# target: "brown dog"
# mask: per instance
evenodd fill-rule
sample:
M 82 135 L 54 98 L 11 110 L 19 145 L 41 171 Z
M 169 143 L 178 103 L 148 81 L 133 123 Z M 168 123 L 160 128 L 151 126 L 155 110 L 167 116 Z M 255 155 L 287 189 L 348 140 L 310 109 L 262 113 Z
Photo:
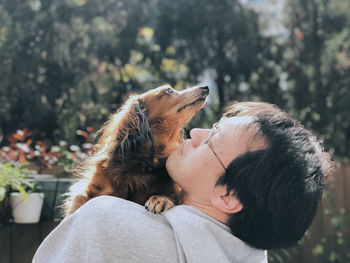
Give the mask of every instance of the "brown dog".
M 94 154 L 83 164 L 83 168 L 78 173 L 82 178 L 79 182 L 72 186 L 64 205 L 66 215 L 71 214 L 90 199 L 102 195 L 110 195 L 136 202 L 143 205 L 148 200 L 146 208 L 154 212 L 162 212 L 172 207 L 177 201 L 174 184 L 167 173 L 165 167 L 166 158 L 183 142 L 183 127 L 204 105 L 209 92 L 208 87 L 195 87 L 181 91 L 176 91 L 167 85 L 149 91 L 141 95 L 130 97 L 122 107 L 108 120 L 97 134 L 98 141 L 94 148 Z

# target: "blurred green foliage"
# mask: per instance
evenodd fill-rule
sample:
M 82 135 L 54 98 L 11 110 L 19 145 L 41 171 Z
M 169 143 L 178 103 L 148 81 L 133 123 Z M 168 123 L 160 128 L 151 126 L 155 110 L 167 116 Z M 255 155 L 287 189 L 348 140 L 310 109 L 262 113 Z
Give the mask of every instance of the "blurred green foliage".
M 324 0 L 318 1 L 288 0 L 286 10 L 286 24 L 291 36 L 286 44 L 284 55 L 285 69 L 288 74 L 288 80 L 290 95 L 290 111 L 309 128 L 317 132 L 325 141 L 328 148 L 345 161 L 349 161 L 350 133 L 350 88 L 350 2 L 339 0 Z
M 23 167 L 29 164 L 27 163 L 15 164 L 8 162 L 6 163 L 0 163 L 0 202 L 5 198 L 8 190 L 16 191 L 20 192 L 23 196 L 24 200 L 26 201 L 28 200 L 27 191 L 28 191 L 34 188 L 34 184 L 28 181 L 27 182 L 29 171 Z
M 18 129 L 28 128 L 33 131 L 34 140 L 45 138 L 56 144 L 62 139 L 74 144 L 78 140 L 75 131 L 90 126 L 100 127 L 110 114 L 119 107 L 131 92 L 139 93 L 165 83 L 169 83 L 179 90 L 209 79 L 213 93 L 207 106 L 190 125 L 207 127 L 217 120 L 226 105 L 236 100 L 256 100 L 274 103 L 286 110 L 319 135 L 325 142 L 326 147 L 343 161 L 348 161 L 350 145 L 350 117 L 349 113 L 350 97 L 350 29 L 350 2 L 341 0 L 287 0 L 284 16 L 287 35 L 271 36 L 261 33 L 266 29 L 259 19 L 260 14 L 236 0 L 161 0 L 109 0 L 103 1 L 81 0 L 32 0 L 23 2 L 18 0 L 0 0 L 0 136 L 5 138 Z

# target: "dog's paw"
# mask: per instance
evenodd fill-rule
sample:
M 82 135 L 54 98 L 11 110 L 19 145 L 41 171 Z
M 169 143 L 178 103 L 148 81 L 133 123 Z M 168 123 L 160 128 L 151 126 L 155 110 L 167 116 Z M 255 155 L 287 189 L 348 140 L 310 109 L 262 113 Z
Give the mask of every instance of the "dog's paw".
M 175 206 L 175 204 L 173 200 L 168 197 L 159 195 L 154 195 L 149 198 L 145 204 L 145 208 L 146 210 L 154 213 L 154 214 L 164 212 Z

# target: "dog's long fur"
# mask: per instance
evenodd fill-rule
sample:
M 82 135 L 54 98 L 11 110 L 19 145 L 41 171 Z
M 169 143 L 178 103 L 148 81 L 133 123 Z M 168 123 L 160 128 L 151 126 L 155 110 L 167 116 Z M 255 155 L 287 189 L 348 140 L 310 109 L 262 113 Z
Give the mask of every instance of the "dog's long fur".
M 79 182 L 73 185 L 64 205 L 66 216 L 71 214 L 90 199 L 102 195 L 108 195 L 115 196 L 136 202 L 143 205 L 153 195 L 166 196 L 176 203 L 176 196 L 173 183 L 165 169 L 165 159 L 183 142 L 183 126 L 193 117 L 195 113 L 203 107 L 209 91 L 208 87 L 196 87 L 178 92 L 167 85 L 149 91 L 139 96 L 132 96 L 104 125 L 97 134 L 97 142 L 94 148 L 94 153 L 82 166 L 78 173 L 81 178 Z

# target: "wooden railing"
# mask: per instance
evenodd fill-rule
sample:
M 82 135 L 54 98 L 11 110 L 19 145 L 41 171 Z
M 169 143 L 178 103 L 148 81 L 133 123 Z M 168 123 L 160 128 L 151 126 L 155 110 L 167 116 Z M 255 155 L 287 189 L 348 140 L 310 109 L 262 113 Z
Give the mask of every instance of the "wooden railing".
M 58 224 L 58 222 L 41 222 L 37 224 L 15 224 L 9 223 L 5 225 L 0 225 L 0 263 L 31 263 L 35 252 L 43 240 Z
M 306 235 L 299 246 L 282 251 L 274 251 L 270 254 L 274 258 L 269 262 L 304 263 L 312 263 L 335 262 L 343 263 L 350 262 L 350 164 L 345 165 L 338 165 L 335 173 L 332 177 L 327 179 L 326 187 L 316 215 Z

